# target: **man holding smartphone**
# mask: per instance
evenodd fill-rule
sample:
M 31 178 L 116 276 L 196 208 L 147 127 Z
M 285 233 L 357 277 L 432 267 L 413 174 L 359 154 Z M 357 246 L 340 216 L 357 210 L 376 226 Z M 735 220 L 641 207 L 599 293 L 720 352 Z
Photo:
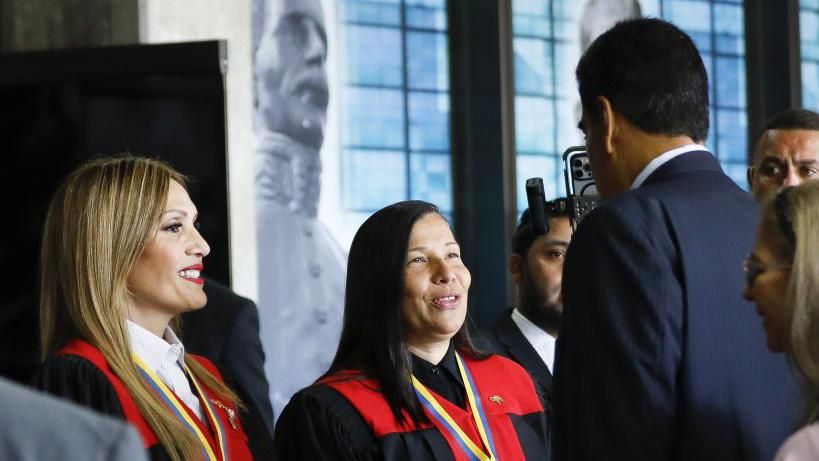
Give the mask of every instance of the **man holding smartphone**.
M 744 284 L 740 263 L 753 244 L 758 218 L 755 201 L 724 174 L 716 158 L 703 147 L 709 124 L 708 82 L 703 62 L 691 38 L 674 25 L 657 19 L 638 19 L 621 22 L 597 38 L 581 58 L 576 71 L 583 113 L 580 123 L 596 183 L 603 202 L 582 220 L 567 253 L 563 284 L 564 311 L 555 361 L 553 456 L 555 460 L 770 460 L 797 420 L 798 390 L 783 358 L 769 352 L 754 309 L 740 297 Z

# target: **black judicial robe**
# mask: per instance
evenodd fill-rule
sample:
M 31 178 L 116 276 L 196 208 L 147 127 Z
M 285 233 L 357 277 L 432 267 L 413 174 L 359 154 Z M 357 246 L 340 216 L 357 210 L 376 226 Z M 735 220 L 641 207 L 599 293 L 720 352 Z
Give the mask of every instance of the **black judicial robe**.
M 454 440 L 431 423 L 397 423 L 375 381 L 362 377 L 359 372 L 347 370 L 329 376 L 296 394 L 284 410 L 277 424 L 275 442 L 280 460 L 462 460 L 467 459 Z M 528 373 L 516 363 L 495 354 L 484 360 L 476 360 L 460 354 L 472 375 L 492 432 L 497 460 L 545 459 L 549 451 L 547 419 L 541 402 Z M 480 447 L 481 443 L 464 396 L 464 390 L 452 347 L 438 366 L 413 356 L 413 374 L 429 389 L 440 405 L 444 407 Z
M 34 386 L 49 393 L 62 397 L 101 413 L 128 421 L 139 433 L 151 461 L 163 461 L 171 459 L 142 415 L 139 409 L 122 382 L 113 372 L 101 352 L 89 343 L 81 340 L 73 340 L 60 350 L 57 355 L 46 360 L 34 378 Z M 253 459 L 247 446 L 247 437 L 238 418 L 233 418 L 233 425 L 225 407 L 229 406 L 236 414 L 237 410 L 231 402 L 225 402 L 202 383 L 200 383 L 207 398 L 219 401 L 222 405 L 215 405 L 214 411 L 224 430 L 228 451 L 228 458 L 232 461 L 249 461 Z M 215 440 L 214 432 L 195 415 L 182 401 L 178 400 L 205 436 L 217 457 L 222 461 Z M 217 378 L 222 379 L 216 367 L 206 358 L 189 354 Z

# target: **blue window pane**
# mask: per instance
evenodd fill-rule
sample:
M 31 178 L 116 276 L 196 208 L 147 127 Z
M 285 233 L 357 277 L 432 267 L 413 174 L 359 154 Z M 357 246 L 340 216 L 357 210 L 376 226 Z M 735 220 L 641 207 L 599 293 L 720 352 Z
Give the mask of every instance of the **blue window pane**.
M 806 8 L 819 9 L 819 0 L 800 0 L 799 2 L 800 8 Z
M 341 0 L 337 2 L 343 20 L 340 31 L 343 38 L 340 55 L 344 61 L 344 92 L 334 100 L 340 101 L 342 116 L 342 201 L 349 214 L 370 213 L 388 204 L 414 196 L 438 203 L 445 215 L 451 214 L 450 143 L 449 122 L 450 114 L 446 0 Z
M 408 69 L 408 86 L 412 89 L 430 89 L 447 90 L 449 86 L 448 53 L 447 36 L 443 33 L 409 32 L 407 36 Z
M 423 153 L 411 152 L 410 157 L 410 199 L 415 199 L 427 201 L 436 204 L 444 213 L 452 212 L 452 179 L 450 155 L 446 154 Z
M 553 18 L 557 21 L 568 21 L 574 23 L 576 28 L 578 17 L 582 13 L 577 9 L 577 0 L 552 0 L 552 9 Z
M 745 54 L 745 37 L 735 37 L 732 35 L 717 35 L 716 39 L 717 41 L 717 53 L 730 54 L 738 56 L 741 56 Z
M 547 0 L 514 0 L 512 3 L 512 11 L 514 15 L 520 15 L 539 16 L 546 19 L 549 13 Z
M 800 14 L 800 26 L 801 54 L 803 60 L 819 60 L 819 13 L 812 11 L 802 11 Z
M 548 38 L 552 36 L 551 23 L 549 20 L 549 8 L 547 0 L 512 0 L 513 20 L 513 34 L 516 36 L 524 36 Z
M 722 35 L 716 35 L 716 49 L 718 53 L 737 55 L 744 55 L 744 37 L 740 36 Z
M 818 33 L 817 28 L 819 25 L 819 16 L 816 11 L 804 11 L 800 11 L 800 39 L 809 42 L 816 42 Z
M 406 10 L 407 18 L 407 23 L 409 27 L 413 27 L 445 31 L 447 28 L 446 20 L 447 21 L 445 6 L 437 6 L 431 4 L 444 3 L 441 1 L 437 1 L 421 2 L 423 1 L 411 2 L 408 1 Z M 418 5 L 410 6 L 411 3 L 415 3 Z M 423 3 L 430 3 L 430 5 L 426 5 Z
M 744 17 L 742 7 L 738 5 L 729 5 L 716 3 L 714 6 L 714 17 L 715 23 L 714 28 L 716 32 L 723 34 L 728 34 L 736 36 L 744 36 Z
M 404 199 L 406 194 L 406 171 L 405 154 L 401 151 L 371 151 L 346 149 L 343 156 L 343 167 L 342 188 L 343 200 L 347 208 L 357 210 L 377 210 L 387 205 Z
M 526 178 L 539 177 L 543 178 L 545 196 L 548 201 L 565 194 L 565 186 L 562 179 L 562 168 L 558 159 L 552 155 L 530 155 L 518 153 L 516 160 L 517 176 L 516 195 L 518 215 L 528 207 L 525 189 Z
M 727 163 L 723 162 L 722 166 L 726 174 L 733 179 L 736 184 L 744 190 L 749 191 L 749 185 L 747 181 L 747 163 L 744 162 L 740 163 L 732 163 L 734 162 Z
M 340 7 L 341 18 L 345 22 L 352 22 L 387 25 L 400 25 L 400 9 L 399 0 L 390 1 L 388 0 L 344 0 Z
M 709 54 L 712 50 L 711 38 L 711 34 L 706 32 L 692 32 L 686 31 L 692 39 L 696 46 L 699 52 L 704 55 Z
M 513 32 L 515 36 L 521 36 L 545 38 L 551 36 L 551 23 L 545 18 L 539 16 L 519 15 L 517 14 L 513 16 Z
M 747 141 L 747 118 L 744 111 L 721 110 L 716 110 L 717 118 L 716 122 L 718 143 L 717 148 L 718 158 L 722 161 L 736 161 L 743 162 L 747 161 L 748 156 Z
M 450 134 L 449 128 L 450 102 L 448 93 L 423 93 L 411 92 L 409 96 L 410 142 L 409 149 L 414 150 L 449 150 Z
M 814 110 L 819 110 L 819 64 L 812 62 L 803 62 L 801 66 L 802 72 L 802 99 L 804 107 Z
M 540 95 L 551 95 L 553 66 L 551 58 L 549 42 L 538 39 L 515 38 L 513 42 L 515 70 L 515 87 L 517 93 Z
M 705 145 L 707 150 L 710 152 L 714 153 L 716 155 L 717 149 L 716 151 L 715 144 L 715 138 L 712 132 L 712 134 L 707 140 Z
M 712 67 L 713 58 L 710 54 L 706 55 L 701 55 L 706 72 L 709 85 L 710 92 L 709 97 L 712 105 L 716 103 L 715 93 L 716 91 L 716 86 L 714 83 L 714 75 Z
M 570 99 L 574 99 L 578 97 L 577 92 L 577 86 L 574 71 L 574 65 L 567 70 L 555 72 L 556 78 L 555 95 L 566 97 Z M 554 45 L 555 49 L 555 59 L 557 63 L 565 63 L 570 62 L 575 64 L 579 57 L 577 48 L 565 43 L 558 42 Z
M 801 45 L 802 59 L 807 60 L 819 61 L 819 42 L 815 41 L 803 41 Z
M 405 149 L 404 122 L 404 108 L 402 91 L 398 90 L 348 87 L 345 95 L 344 140 L 345 146 L 358 147 L 362 146 Z
M 713 81 L 716 87 L 717 97 L 715 102 L 718 106 L 744 108 L 746 104 L 745 71 L 745 64 L 743 58 L 728 58 L 720 57 L 716 59 L 717 72 Z
M 346 60 L 345 65 L 347 82 L 351 84 L 360 84 L 401 86 L 403 79 L 401 51 L 402 47 L 400 31 L 388 28 L 348 25 L 346 29 L 346 41 L 345 46 Z
M 690 34 L 697 32 L 704 32 L 709 33 L 711 30 L 711 6 L 709 2 L 686 0 L 674 0 L 665 3 L 666 9 L 670 8 L 670 12 L 666 18 L 685 31 Z
M 554 139 L 554 119 L 552 111 L 553 104 L 550 100 L 543 98 L 516 96 L 515 101 L 516 145 L 518 152 L 537 153 L 551 153 L 555 152 Z
M 555 40 L 563 42 L 569 42 L 577 40 L 579 33 L 577 20 L 567 17 L 561 17 L 556 14 L 554 18 L 554 36 Z M 601 33 L 605 31 L 603 30 L 598 32 Z
M 405 4 L 409 7 L 423 7 L 433 9 L 446 10 L 446 0 L 405 0 Z

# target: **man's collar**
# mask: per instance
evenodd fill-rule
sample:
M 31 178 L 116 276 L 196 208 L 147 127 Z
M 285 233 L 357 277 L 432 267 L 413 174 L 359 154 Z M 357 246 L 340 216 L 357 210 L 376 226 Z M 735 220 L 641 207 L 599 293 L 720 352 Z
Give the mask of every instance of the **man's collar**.
M 689 152 L 698 151 L 704 151 L 707 149 L 703 146 L 698 144 L 689 144 L 668 151 L 663 153 L 651 160 L 637 176 L 631 185 L 631 189 L 636 189 L 640 187 L 650 175 L 664 164 L 681 155 Z
M 514 308 L 511 315 L 512 319 L 524 335 L 528 337 L 529 335 L 535 336 L 546 335 L 553 339 L 556 339 L 556 337 L 535 324 L 521 313 L 518 308 Z

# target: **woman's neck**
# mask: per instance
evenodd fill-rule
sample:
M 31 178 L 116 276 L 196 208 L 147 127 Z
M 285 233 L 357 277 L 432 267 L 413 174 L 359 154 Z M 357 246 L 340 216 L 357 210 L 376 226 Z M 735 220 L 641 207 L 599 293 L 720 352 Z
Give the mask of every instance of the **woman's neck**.
M 450 344 L 450 340 L 448 339 L 443 341 L 425 342 L 408 342 L 407 346 L 410 352 L 422 359 L 432 364 L 438 364 L 446 354 Z
M 128 312 L 128 319 L 153 334 L 160 338 L 164 338 L 166 329 L 172 317 L 155 313 L 145 313 L 131 307 Z

